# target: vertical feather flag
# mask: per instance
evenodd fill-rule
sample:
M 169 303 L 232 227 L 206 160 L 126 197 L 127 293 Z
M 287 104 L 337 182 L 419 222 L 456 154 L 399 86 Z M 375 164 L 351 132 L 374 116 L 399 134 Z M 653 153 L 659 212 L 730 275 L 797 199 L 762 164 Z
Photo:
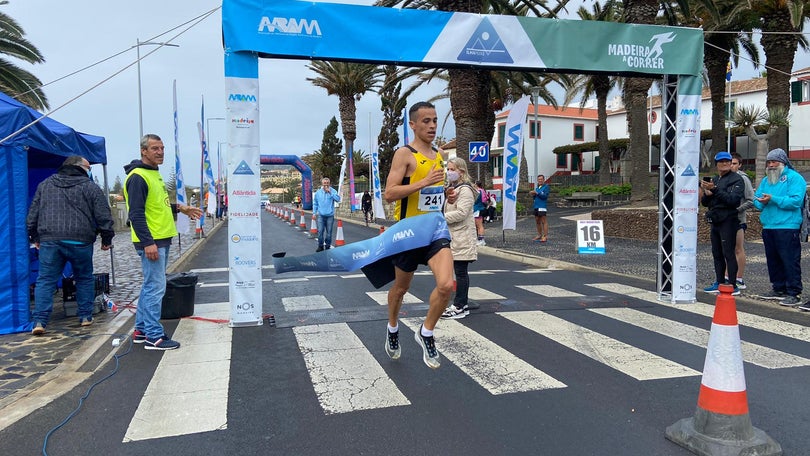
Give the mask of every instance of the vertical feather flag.
M 204 177 L 204 181 L 201 177 L 201 192 L 206 192 L 201 194 L 201 198 L 207 197 L 203 204 L 206 208 L 207 214 L 212 215 L 216 207 L 216 191 L 212 168 L 209 153 L 203 128 L 204 116 L 204 99 L 202 99 L 201 108 L 201 121 L 198 125 L 200 132 L 202 152 L 202 160 L 201 164 Z
M 176 80 L 173 81 L 173 110 L 174 130 L 175 152 L 175 174 L 176 200 L 177 204 L 188 204 L 186 197 L 183 174 L 182 171 L 179 146 L 178 121 L 177 101 L 176 90 Z M 176 226 L 179 233 L 188 233 L 190 226 L 190 220 L 187 215 L 178 212 Z
M 725 76 L 727 81 L 730 81 L 732 77 L 732 65 L 730 59 L 729 62 L 727 64 L 727 69 L 726 76 Z
M 407 106 L 404 112 L 403 129 L 404 146 L 409 144 L 408 129 L 408 113 Z
M 514 104 L 507 118 L 505 129 L 504 167 L 505 167 L 503 187 L 503 230 L 509 229 L 514 230 L 516 226 L 516 200 L 517 196 L 520 170 L 520 165 L 523 148 L 523 138 L 526 124 L 529 101 L 530 96 L 524 96 Z

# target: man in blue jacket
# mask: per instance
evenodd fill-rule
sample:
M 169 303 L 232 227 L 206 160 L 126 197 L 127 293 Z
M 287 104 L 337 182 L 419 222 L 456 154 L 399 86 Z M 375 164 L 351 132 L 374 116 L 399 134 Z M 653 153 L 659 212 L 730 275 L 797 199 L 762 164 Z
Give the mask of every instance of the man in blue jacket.
M 806 182 L 802 176 L 794 170 L 784 150 L 774 149 L 768 153 L 766 160 L 766 174 L 755 193 L 754 206 L 761 211 L 762 236 L 766 255 L 766 259 L 772 291 L 761 297 L 780 301 L 780 305 L 794 307 L 800 304 L 799 296 L 802 290 L 800 231 L 802 219 L 802 209 L 806 191 Z
M 316 253 L 331 247 L 332 230 L 334 222 L 334 202 L 340 202 L 340 197 L 335 189 L 330 186 L 330 180 L 327 176 L 322 179 L 322 187 L 316 191 L 313 201 L 313 213 L 317 215 L 318 238 L 318 247 Z

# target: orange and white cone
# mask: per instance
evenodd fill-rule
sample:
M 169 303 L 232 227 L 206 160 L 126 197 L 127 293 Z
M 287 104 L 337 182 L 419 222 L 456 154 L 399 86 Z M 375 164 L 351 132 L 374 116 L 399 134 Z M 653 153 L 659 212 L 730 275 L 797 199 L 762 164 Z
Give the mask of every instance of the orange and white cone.
M 313 214 L 311 219 L 311 223 L 309 233 L 309 237 L 312 238 L 317 237 L 318 231 L 317 225 L 316 216 L 317 215 Z
M 666 438 L 696 454 L 708 456 L 719 455 L 782 455 L 781 446 L 761 430 L 753 427 L 750 420 L 735 299 L 732 295 L 733 288 L 730 284 L 720 285 L 715 307 L 695 416 L 680 420 L 666 429 Z
M 300 216 L 299 227 L 302 231 L 305 230 L 306 230 L 306 223 L 304 213 L 303 211 L 300 211 Z
M 338 220 L 337 226 L 336 237 L 335 236 L 334 246 L 338 247 L 341 246 L 345 245 L 345 242 L 343 233 L 343 229 L 342 220 Z
M 378 235 L 380 235 L 384 233 L 385 229 L 385 227 L 381 225 L 379 229 L 379 231 Z

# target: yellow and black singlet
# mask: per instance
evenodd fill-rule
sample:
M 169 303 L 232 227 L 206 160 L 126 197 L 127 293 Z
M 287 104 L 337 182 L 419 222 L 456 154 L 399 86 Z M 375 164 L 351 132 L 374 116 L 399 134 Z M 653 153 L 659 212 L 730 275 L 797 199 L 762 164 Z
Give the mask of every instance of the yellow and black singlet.
M 417 192 L 415 192 L 400 200 L 396 201 L 394 215 L 396 220 L 401 220 L 405 218 L 436 211 L 442 211 L 444 203 L 444 189 L 443 180 L 433 185 L 424 188 Z M 405 145 L 413 153 L 416 160 L 416 168 L 411 176 L 403 177 L 402 185 L 406 185 L 424 179 L 428 174 L 435 164 L 437 169 L 444 169 L 445 165 L 443 158 L 436 148 L 432 149 L 437 152 L 435 159 L 430 159 L 409 145 Z

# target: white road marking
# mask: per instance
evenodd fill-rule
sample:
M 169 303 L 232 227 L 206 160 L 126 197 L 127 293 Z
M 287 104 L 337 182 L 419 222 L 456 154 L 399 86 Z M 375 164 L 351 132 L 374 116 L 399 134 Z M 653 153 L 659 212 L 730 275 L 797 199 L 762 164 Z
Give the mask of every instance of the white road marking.
M 230 286 L 228 282 L 203 282 L 198 285 L 201 288 L 224 287 Z
M 358 274 L 352 274 L 344 275 L 340 275 L 341 278 L 346 279 L 360 278 L 364 278 L 366 277 L 365 274 L 360 273 Z
M 490 393 L 494 395 L 559 388 L 565 388 L 566 385 L 527 363 L 493 342 L 455 320 L 440 320 L 436 328 L 436 341 L 439 354 L 454 364 Z M 399 320 L 415 332 L 420 330 L 422 319 L 416 318 L 406 318 Z
M 517 287 L 533 293 L 548 297 L 583 297 L 584 295 L 551 285 L 519 285 Z
M 380 305 L 387 305 L 387 291 L 376 291 L 372 292 L 366 292 L 367 295 Z M 403 298 L 403 304 L 419 304 L 424 302 L 407 291 Z
M 534 274 L 543 273 L 541 274 L 549 273 L 553 270 L 551 269 L 527 269 L 525 270 L 521 270 L 509 271 L 512 272 L 522 274 Z
M 165 352 L 127 429 L 123 442 L 127 442 L 227 429 L 228 387 L 229 383 L 232 329 L 225 324 L 189 319 L 181 319 L 172 338 L 182 344 L 180 349 Z M 230 303 L 196 305 L 194 315 L 211 319 L 228 319 L 230 314 Z
M 468 293 L 468 298 L 475 300 L 489 300 L 506 299 L 505 297 L 498 294 L 479 287 L 470 287 Z
M 305 361 L 314 389 L 322 408 L 326 414 L 346 413 L 355 411 L 409 405 L 410 402 L 387 375 L 384 370 L 347 324 L 343 323 L 294 327 L 293 331 Z M 380 350 L 382 350 L 383 336 L 380 336 Z
M 309 296 L 283 297 L 282 304 L 285 310 L 289 312 L 296 311 L 326 309 L 333 308 L 325 296 L 321 295 L 313 295 Z
M 710 331 L 642 312 L 638 310 L 626 308 L 604 308 L 600 309 L 590 309 L 590 311 L 629 324 L 665 335 L 699 347 L 707 348 L 709 339 Z M 744 361 L 770 369 L 805 366 L 810 365 L 810 360 L 753 343 L 742 341 L 741 346 Z
M 521 311 L 517 312 L 497 313 L 501 316 L 610 367 L 639 380 L 646 380 L 701 375 L 697 371 L 622 342 L 569 322 L 541 311 Z
M 306 278 L 291 278 L 289 279 L 276 279 L 275 282 L 278 283 L 286 283 L 299 282 L 308 281 L 308 279 Z
M 688 304 L 674 304 L 657 300 L 657 293 L 634 287 L 612 283 L 597 283 L 595 284 L 587 284 L 588 286 L 615 293 L 626 295 L 633 298 L 688 312 L 713 318 L 715 306 L 699 302 Z M 745 326 L 810 343 L 810 327 L 777 320 L 753 314 L 738 311 L 737 315 L 739 324 Z

